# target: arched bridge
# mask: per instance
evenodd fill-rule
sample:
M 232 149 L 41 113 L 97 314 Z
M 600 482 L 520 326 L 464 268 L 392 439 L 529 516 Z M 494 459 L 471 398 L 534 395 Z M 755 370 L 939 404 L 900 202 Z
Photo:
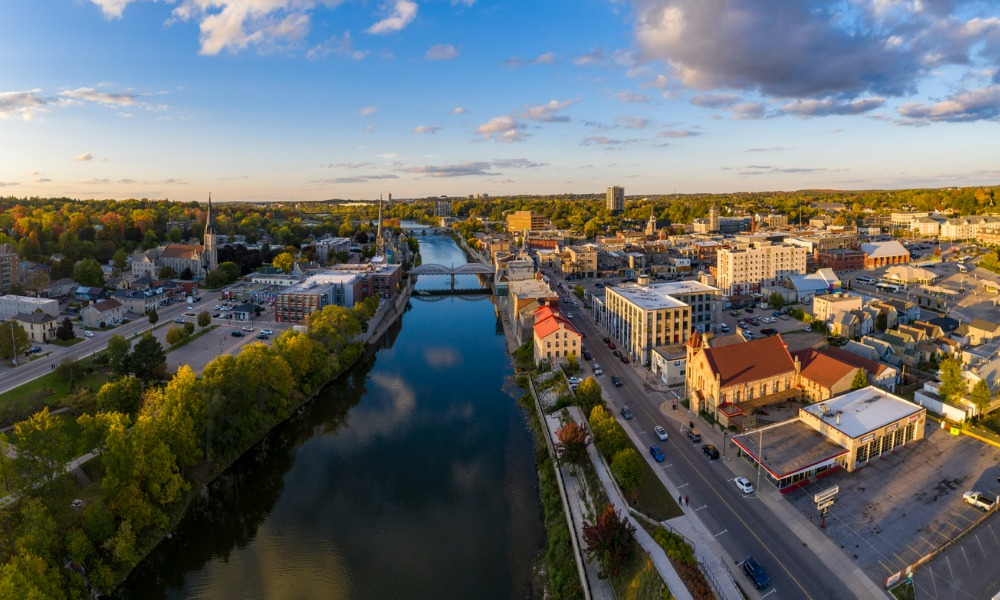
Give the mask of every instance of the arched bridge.
M 494 275 L 495 271 L 494 267 L 478 263 L 469 263 L 461 265 L 457 267 L 448 267 L 443 265 L 431 263 L 427 263 L 414 268 L 410 270 L 410 274 L 421 275 L 455 275 L 470 274 L 474 275 L 483 274 Z

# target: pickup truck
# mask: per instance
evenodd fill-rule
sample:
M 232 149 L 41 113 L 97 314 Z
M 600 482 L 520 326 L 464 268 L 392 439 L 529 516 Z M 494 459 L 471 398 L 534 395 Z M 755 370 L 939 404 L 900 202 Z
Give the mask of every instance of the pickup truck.
M 986 512 L 992 509 L 996 504 L 998 500 L 994 499 L 990 502 L 989 498 L 978 491 L 972 491 L 963 493 L 963 500 L 967 503 L 980 509 Z

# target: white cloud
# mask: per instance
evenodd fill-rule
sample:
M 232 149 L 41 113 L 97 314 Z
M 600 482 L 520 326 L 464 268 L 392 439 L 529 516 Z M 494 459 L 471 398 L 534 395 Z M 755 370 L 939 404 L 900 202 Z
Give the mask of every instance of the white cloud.
M 199 21 L 201 55 L 216 55 L 225 50 L 235 52 L 254 46 L 263 52 L 295 46 L 303 41 L 310 28 L 309 11 L 319 5 L 336 6 L 341 0 L 183 0 L 172 12 L 172 18 L 168 23 L 175 21 Z
M 117 19 L 121 18 L 125 8 L 133 0 L 90 0 L 97 6 L 98 6 L 106 18 L 111 19 Z
M 678 138 L 691 137 L 701 135 L 701 132 L 694 131 L 688 130 L 669 130 L 657 133 L 659 137 L 668 138 Z
M 442 128 L 440 126 L 432 125 L 421 125 L 413 128 L 413 133 L 418 134 L 425 134 L 423 133 L 434 134 Z
M 521 117 L 527 119 L 545 122 L 567 122 L 571 119 L 565 116 L 557 116 L 556 113 L 579 101 L 574 99 L 559 101 L 553 99 L 546 104 L 530 107 L 521 113 Z
M 34 119 L 39 113 L 44 112 L 50 100 L 41 96 L 41 90 L 36 89 L 20 92 L 0 92 L 0 119 L 17 118 L 26 121 Z
M 92 153 L 86 152 L 74 157 L 74 161 L 82 162 L 91 161 L 93 157 Z
M 555 60 L 555 54 L 552 52 L 546 52 L 534 58 L 526 59 L 518 57 L 513 57 L 507 60 L 506 63 L 507 67 L 515 68 L 540 64 L 552 64 Z
M 389 16 L 371 26 L 367 31 L 369 34 L 379 34 L 390 33 L 402 30 L 404 28 L 415 19 L 418 9 L 418 4 L 409 0 L 396 0 L 391 6 L 387 6 L 390 10 Z
M 361 116 L 369 116 L 376 113 L 378 111 L 378 107 L 374 105 L 364 107 L 358 111 Z
M 628 91 L 622 91 L 615 95 L 615 98 L 619 101 L 625 103 L 648 103 L 652 100 L 648 95 L 640 93 Z
M 983 88 L 959 92 L 932 104 L 908 103 L 900 107 L 899 111 L 901 115 L 914 121 L 903 124 L 913 124 L 931 122 L 969 122 L 981 120 L 1000 120 L 1000 85 L 992 85 Z
M 461 106 L 456 106 L 451 112 L 452 115 L 458 115 L 465 114 L 468 110 Z
M 458 50 L 453 46 L 449 44 L 434 44 L 425 52 L 425 59 L 436 61 L 446 61 L 457 57 L 459 54 Z
M 310 48 L 306 55 L 307 59 L 312 60 L 316 60 L 331 55 L 347 57 L 354 60 L 361 60 L 366 57 L 369 53 L 368 51 L 356 50 L 353 47 L 353 42 L 350 33 L 346 31 L 342 37 L 334 36 L 322 43 Z
M 509 115 L 497 116 L 476 128 L 476 133 L 480 134 L 484 140 L 488 140 L 492 139 L 503 142 L 512 142 L 521 141 L 527 136 L 523 132 L 525 125 Z
M 616 123 L 626 128 L 635 129 L 646 129 L 651 123 L 649 119 L 641 117 L 621 117 L 616 119 Z

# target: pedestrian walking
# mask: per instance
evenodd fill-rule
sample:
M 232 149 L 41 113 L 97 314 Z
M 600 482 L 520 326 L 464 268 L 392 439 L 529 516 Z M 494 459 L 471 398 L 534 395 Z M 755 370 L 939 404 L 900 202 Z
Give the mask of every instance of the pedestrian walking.
M 678 500 L 678 504 L 683 505 L 683 496 L 681 495 L 679 495 Z
M 685 496 L 685 505 L 689 505 L 689 496 Z

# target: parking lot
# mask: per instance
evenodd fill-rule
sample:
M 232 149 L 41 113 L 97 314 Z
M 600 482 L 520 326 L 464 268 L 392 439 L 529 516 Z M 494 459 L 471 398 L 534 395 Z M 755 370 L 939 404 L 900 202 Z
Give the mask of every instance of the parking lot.
M 853 473 L 841 471 L 785 496 L 787 500 L 819 528 L 821 520 L 813 499 L 814 494 L 838 484 L 840 491 L 826 519 L 825 534 L 843 549 L 877 583 L 883 584 L 888 576 L 901 570 L 973 526 L 983 517 L 983 513 L 962 500 L 963 491 L 976 490 L 996 495 L 1000 490 L 997 478 L 1000 474 L 1000 450 L 965 436 L 953 436 L 929 422 L 925 440 L 907 445 L 894 453 L 872 461 L 868 466 Z

